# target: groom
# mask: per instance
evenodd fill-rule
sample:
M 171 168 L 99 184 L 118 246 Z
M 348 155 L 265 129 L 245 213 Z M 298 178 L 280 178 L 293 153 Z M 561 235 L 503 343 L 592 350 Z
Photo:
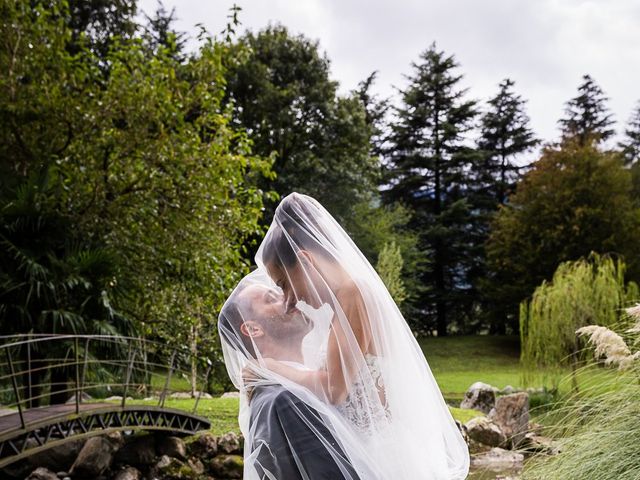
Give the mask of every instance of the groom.
M 317 410 L 280 385 L 271 384 L 254 386 L 250 402 L 250 428 L 252 439 L 251 457 L 255 457 L 254 465 L 259 478 L 283 480 L 309 479 L 336 480 L 345 479 L 356 480 L 360 478 Z M 255 358 L 257 349 L 263 358 L 272 358 L 303 369 L 302 340 L 310 331 L 312 326 L 307 318 L 293 306 L 288 308 L 282 293 L 262 284 L 249 284 L 243 288 L 239 287 L 223 308 L 219 322 L 219 330 L 228 340 L 232 331 L 235 336 L 229 342 L 234 349 Z

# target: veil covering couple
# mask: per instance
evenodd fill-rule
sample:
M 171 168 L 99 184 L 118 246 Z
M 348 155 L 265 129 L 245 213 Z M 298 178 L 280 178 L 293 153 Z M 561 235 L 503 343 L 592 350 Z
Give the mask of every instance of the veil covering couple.
M 294 192 L 282 199 L 255 257 L 257 268 L 241 280 L 221 309 L 218 325 L 227 371 L 240 393 L 239 424 L 244 437 L 244 478 L 277 480 L 316 479 L 374 480 L 403 479 L 453 480 L 467 478 L 469 466 L 468 447 L 448 409 L 432 373 L 415 338 L 380 277 L 352 240 L 325 208 L 312 197 Z

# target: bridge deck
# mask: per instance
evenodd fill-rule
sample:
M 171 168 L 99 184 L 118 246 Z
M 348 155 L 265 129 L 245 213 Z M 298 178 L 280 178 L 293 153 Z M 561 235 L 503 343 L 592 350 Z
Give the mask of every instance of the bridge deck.
M 75 404 L 60 404 L 34 408 L 22 411 L 26 426 L 33 423 L 37 423 L 52 417 L 56 417 L 67 414 L 75 414 Z M 22 428 L 19 412 L 16 409 L 16 412 L 0 416 L 0 433 Z M 106 407 L 117 408 L 118 404 L 105 402 L 99 403 L 84 403 L 79 405 L 81 412 L 102 409 Z

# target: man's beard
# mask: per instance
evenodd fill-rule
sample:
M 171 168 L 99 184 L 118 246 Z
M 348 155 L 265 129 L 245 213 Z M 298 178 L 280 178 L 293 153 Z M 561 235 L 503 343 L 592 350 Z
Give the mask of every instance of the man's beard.
M 275 339 L 282 340 L 300 340 L 311 331 L 312 327 L 310 319 L 297 309 L 293 309 L 291 313 L 285 313 L 268 318 L 264 325 L 264 327 L 268 335 Z

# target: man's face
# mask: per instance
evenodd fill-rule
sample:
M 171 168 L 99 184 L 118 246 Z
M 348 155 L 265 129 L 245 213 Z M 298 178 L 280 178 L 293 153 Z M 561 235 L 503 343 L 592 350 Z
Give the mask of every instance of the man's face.
M 312 327 L 311 323 L 297 308 L 289 306 L 288 309 L 285 296 L 279 290 L 262 285 L 257 284 L 246 287 L 242 294 L 250 304 L 253 318 L 249 319 L 261 326 L 265 333 L 270 337 L 276 339 L 290 339 L 301 338 L 308 333 Z

